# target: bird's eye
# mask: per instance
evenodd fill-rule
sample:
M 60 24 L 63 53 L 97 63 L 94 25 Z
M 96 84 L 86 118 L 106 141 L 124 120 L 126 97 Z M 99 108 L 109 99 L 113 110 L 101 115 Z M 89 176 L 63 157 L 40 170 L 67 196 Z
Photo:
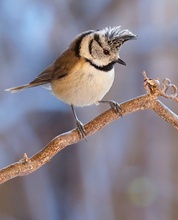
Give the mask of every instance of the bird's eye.
M 109 50 L 103 49 L 103 53 L 106 55 L 109 55 L 109 53 L 110 55 Z

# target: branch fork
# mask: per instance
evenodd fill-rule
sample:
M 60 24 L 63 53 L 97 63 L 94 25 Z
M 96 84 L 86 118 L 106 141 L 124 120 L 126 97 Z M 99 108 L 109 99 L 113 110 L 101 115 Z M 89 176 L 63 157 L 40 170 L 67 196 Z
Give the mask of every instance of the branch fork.
M 171 80 L 167 78 L 163 79 L 162 84 L 162 89 L 160 86 L 161 82 L 160 84 L 159 78 L 155 80 L 151 78 L 148 78 L 145 71 L 143 71 L 144 81 L 144 86 L 148 94 L 154 96 L 158 97 L 159 96 L 163 96 L 165 98 L 169 98 L 175 100 L 177 102 L 178 102 L 178 98 L 177 95 L 178 89 L 175 85 L 171 83 Z M 172 88 L 173 92 L 168 94 L 168 93 Z

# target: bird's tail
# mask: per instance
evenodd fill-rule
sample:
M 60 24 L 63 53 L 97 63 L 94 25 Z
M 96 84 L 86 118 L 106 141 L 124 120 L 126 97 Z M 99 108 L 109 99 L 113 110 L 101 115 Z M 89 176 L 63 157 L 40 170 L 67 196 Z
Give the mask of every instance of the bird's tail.
M 15 93 L 21 91 L 25 89 L 30 88 L 41 85 L 45 84 L 43 83 L 40 84 L 39 82 L 37 83 L 31 83 L 20 86 L 9 88 L 4 90 L 12 93 Z
M 44 70 L 44 71 L 39 74 L 37 78 L 36 78 L 28 84 L 23 85 L 15 87 L 9 88 L 4 91 L 7 91 L 13 93 L 21 91 L 27 88 L 30 88 L 43 85 L 48 84 L 52 81 L 51 80 L 53 73 L 53 65 L 50 65 L 49 67 Z

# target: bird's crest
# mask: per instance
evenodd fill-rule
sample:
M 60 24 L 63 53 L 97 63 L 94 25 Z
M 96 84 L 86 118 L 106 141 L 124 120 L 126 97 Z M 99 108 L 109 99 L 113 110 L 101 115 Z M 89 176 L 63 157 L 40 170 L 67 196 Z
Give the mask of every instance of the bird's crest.
M 132 33 L 132 32 L 127 29 L 123 30 L 121 30 L 121 26 L 116 26 L 118 27 L 112 27 L 114 28 L 108 27 L 104 28 L 102 31 L 104 35 L 106 40 L 110 46 L 110 47 L 114 49 L 114 48 L 118 49 L 124 42 L 129 40 L 131 39 L 135 39 L 138 37 Z

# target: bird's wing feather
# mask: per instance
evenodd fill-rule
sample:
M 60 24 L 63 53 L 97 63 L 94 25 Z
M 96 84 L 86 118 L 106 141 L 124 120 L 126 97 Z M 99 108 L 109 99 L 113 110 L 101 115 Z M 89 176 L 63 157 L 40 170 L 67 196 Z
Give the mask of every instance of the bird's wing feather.
M 60 79 L 64 77 L 68 74 L 70 74 L 70 72 L 72 69 L 78 62 L 80 58 L 78 57 L 76 57 L 75 52 L 72 48 L 70 48 L 64 52 L 54 63 L 54 69 L 53 73 L 52 80 L 55 80 Z
M 32 81 L 28 84 L 27 84 L 20 86 L 7 89 L 5 90 L 12 92 L 12 93 L 20 91 L 24 89 L 38 86 L 46 84 L 51 83 L 51 81 L 60 79 L 64 77 L 68 74 L 70 74 L 70 70 L 78 63 L 79 59 L 79 58 L 75 56 L 75 51 L 73 47 L 74 46 L 70 47 L 53 63 L 43 71 Z
M 13 93 L 16 92 L 20 91 L 24 89 L 38 86 L 46 84 L 51 83 L 52 80 L 60 79 L 64 77 L 68 74 L 70 74 L 70 70 L 76 65 L 79 59 L 79 58 L 75 56 L 75 51 L 72 49 L 74 48 L 70 48 L 64 52 L 57 60 L 43 71 L 32 81 L 28 84 L 7 89 L 4 91 L 9 91 Z

